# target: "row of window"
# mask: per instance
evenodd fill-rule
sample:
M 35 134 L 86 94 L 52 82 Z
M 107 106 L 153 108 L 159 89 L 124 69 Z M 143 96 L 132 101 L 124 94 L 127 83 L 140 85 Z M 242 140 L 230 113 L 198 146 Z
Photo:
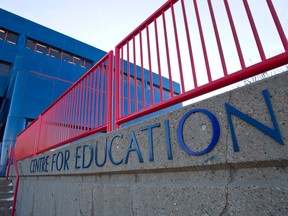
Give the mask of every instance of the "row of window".
M 83 67 L 88 68 L 88 69 L 92 67 L 92 61 L 78 56 L 72 54 L 59 49 L 55 48 L 32 39 L 27 39 L 26 44 L 26 48 L 31 49 L 39 53 L 47 55 L 51 57 L 59 59 L 67 62 L 73 64 Z
M 13 32 L 0 28 L 0 40 L 3 40 L 12 44 L 16 44 L 18 39 L 18 37 L 19 35 Z
M 170 90 L 163 87 L 162 90 L 163 88 L 163 94 L 165 99 L 170 98 Z M 160 87 L 158 85 L 153 83 L 153 90 L 155 93 L 160 95 Z M 142 88 L 142 81 L 141 79 L 137 77 L 137 86 L 141 88 Z M 124 73 L 124 82 L 128 82 L 128 78 L 127 74 Z M 130 82 L 134 84 L 134 76 L 131 76 L 130 74 Z M 150 84 L 149 80 L 148 82 L 147 80 L 147 87 L 149 91 L 151 89 Z M 174 92 L 174 93 L 173 97 L 174 96 L 178 95 L 180 93 Z

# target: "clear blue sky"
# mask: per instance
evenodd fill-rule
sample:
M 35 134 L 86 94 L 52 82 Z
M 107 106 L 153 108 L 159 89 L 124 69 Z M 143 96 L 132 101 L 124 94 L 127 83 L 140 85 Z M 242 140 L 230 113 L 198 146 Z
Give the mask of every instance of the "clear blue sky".
M 0 0 L 0 8 L 16 14 L 23 17 L 52 29 L 106 51 L 112 50 L 121 40 L 133 30 L 162 5 L 168 0 L 156 0 L 152 1 L 136 0 L 85 0 L 81 1 L 77 0 L 45 0 L 41 1 L 37 0 Z

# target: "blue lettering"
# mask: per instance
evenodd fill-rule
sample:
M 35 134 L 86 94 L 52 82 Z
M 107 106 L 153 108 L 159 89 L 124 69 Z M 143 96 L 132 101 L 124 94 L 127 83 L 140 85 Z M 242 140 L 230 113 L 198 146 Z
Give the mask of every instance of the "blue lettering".
M 31 159 L 30 166 L 30 173 L 34 173 L 35 172 L 34 167 L 34 161 L 36 159 L 33 159 L 32 161 Z
M 93 159 L 93 149 L 91 145 L 92 144 L 87 144 L 89 145 L 85 145 L 83 146 L 82 155 L 82 168 L 86 168 L 90 167 L 91 164 Z M 89 154 L 90 152 L 89 156 L 90 156 L 87 164 L 85 165 L 86 152 L 86 148 L 90 149 L 89 150 Z
M 105 165 L 107 156 L 107 140 L 108 142 L 107 138 L 105 138 L 104 153 L 103 159 L 102 163 L 99 163 L 98 160 L 98 141 L 96 142 L 95 147 L 95 163 L 97 167 L 103 167 Z
M 77 146 L 75 150 L 76 151 L 75 154 L 75 169 L 77 169 L 81 168 L 79 164 L 78 166 L 78 160 L 80 157 L 79 152 L 79 148 L 80 150 L 81 146 Z
M 220 126 L 218 121 L 214 114 L 206 110 L 202 109 L 195 109 L 186 113 L 181 119 L 178 126 L 177 131 L 177 136 L 180 147 L 188 154 L 198 156 L 203 155 L 209 152 L 214 148 L 218 141 L 220 134 Z M 210 118 L 212 124 L 213 130 L 213 136 L 211 141 L 207 148 L 199 152 L 191 151 L 193 150 L 189 149 L 187 145 L 185 144 L 183 136 L 183 127 L 186 120 L 191 114 L 197 113 L 199 112 L 205 114 Z
M 112 152 L 112 144 L 115 138 L 120 137 L 122 140 L 123 135 L 121 134 L 116 134 L 111 140 L 109 145 L 108 148 L 108 152 L 109 158 L 112 164 L 117 165 L 119 165 L 123 163 L 123 159 L 121 159 L 121 160 L 117 162 L 113 159 Z
M 70 157 L 70 151 L 69 150 L 65 150 L 65 154 L 64 165 L 64 170 L 67 170 L 65 169 L 69 170 L 68 161 Z
M 231 114 L 232 114 L 243 120 L 256 128 L 272 138 L 279 143 L 279 144 L 284 145 L 284 141 L 283 141 L 279 127 L 274 113 L 270 99 L 269 91 L 267 89 L 262 91 L 263 96 L 264 96 L 267 107 L 268 108 L 272 123 L 274 128 L 270 128 L 258 121 L 252 118 L 235 108 L 231 106 L 227 103 L 225 103 L 226 110 L 228 118 L 228 122 L 230 127 L 233 144 L 233 148 L 235 152 L 239 152 L 239 147 L 236 136 L 233 123 L 232 122 Z
M 48 160 L 49 156 L 46 156 L 45 161 L 45 167 L 44 171 L 47 172 L 48 172 L 48 167 L 49 163 Z
M 153 128 L 160 127 L 160 123 L 155 123 L 157 124 L 154 124 L 141 128 L 141 131 L 145 131 L 148 130 L 149 142 L 149 150 L 150 148 L 149 155 L 149 161 L 154 161 L 153 143 L 153 132 L 152 134 Z M 134 135 L 135 137 L 135 134 Z
M 63 154 L 60 150 L 60 152 L 58 152 L 56 160 L 56 168 L 59 172 L 62 168 L 63 166 Z M 59 158 L 60 160 L 60 166 L 59 163 Z M 59 155 L 61 155 L 60 159 L 59 156 Z
M 56 154 L 53 154 L 52 156 L 52 160 L 51 171 L 53 171 L 55 162 L 56 162 L 55 159 Z
M 173 160 L 172 150 L 171 146 L 170 131 L 169 124 L 169 120 L 165 120 L 164 123 L 165 131 L 166 145 L 168 160 Z
M 130 152 L 135 151 L 137 152 L 139 162 L 142 163 L 144 162 L 140 151 L 139 147 L 134 131 L 132 131 L 130 142 L 130 144 L 128 150 L 126 154 L 125 163 L 126 164 L 128 163 L 128 159 L 129 159 Z M 132 149 L 132 144 L 134 144 L 134 146 Z

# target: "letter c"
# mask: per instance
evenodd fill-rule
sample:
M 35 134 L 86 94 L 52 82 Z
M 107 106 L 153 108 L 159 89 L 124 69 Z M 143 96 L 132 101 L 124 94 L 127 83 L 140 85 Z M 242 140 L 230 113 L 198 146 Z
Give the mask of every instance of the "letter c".
M 116 134 L 111 140 L 109 145 L 108 148 L 108 152 L 109 158 L 113 165 L 119 165 L 123 163 L 123 159 L 121 159 L 121 160 L 117 162 L 113 159 L 112 152 L 112 144 L 114 140 L 116 137 L 120 137 L 122 140 L 123 134 Z

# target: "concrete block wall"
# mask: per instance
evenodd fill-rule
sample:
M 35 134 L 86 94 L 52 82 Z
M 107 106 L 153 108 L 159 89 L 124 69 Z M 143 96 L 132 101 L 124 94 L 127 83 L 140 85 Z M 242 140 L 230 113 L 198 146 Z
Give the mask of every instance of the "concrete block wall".
M 287 170 L 288 154 L 288 104 L 288 81 L 287 72 L 273 77 L 208 99 L 111 133 L 82 139 L 56 150 L 19 162 L 20 182 L 16 210 L 16 215 L 68 215 L 182 215 L 288 215 L 288 174 Z

